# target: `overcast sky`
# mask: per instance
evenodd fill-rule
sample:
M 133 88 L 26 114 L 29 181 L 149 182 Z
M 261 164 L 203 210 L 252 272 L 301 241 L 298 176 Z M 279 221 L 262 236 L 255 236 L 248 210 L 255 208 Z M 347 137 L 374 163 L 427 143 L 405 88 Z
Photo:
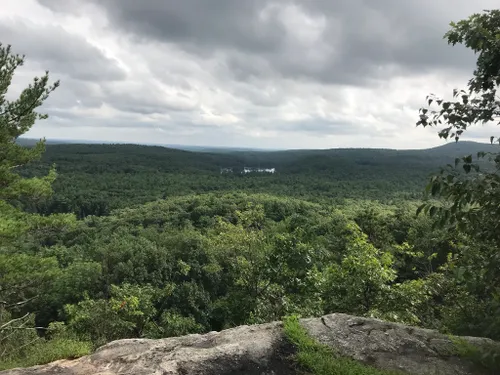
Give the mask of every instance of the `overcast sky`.
M 386 147 L 395 148 L 423 148 L 442 144 L 434 129 L 415 128 L 419 108 L 430 92 L 449 97 L 454 87 L 464 88 L 474 68 L 475 56 L 464 48 L 448 46 L 443 37 L 451 20 L 457 21 L 477 12 L 498 6 L 498 0 L 301 0 L 0 0 L 0 43 L 12 45 L 15 52 L 26 55 L 26 64 L 16 75 L 10 95 L 15 96 L 31 78 L 49 69 L 52 79 L 61 79 L 61 85 L 43 106 L 50 118 L 35 125 L 27 135 L 31 137 L 149 143 L 277 148 Z M 487 142 L 493 128 L 479 128 L 469 133 L 469 138 Z

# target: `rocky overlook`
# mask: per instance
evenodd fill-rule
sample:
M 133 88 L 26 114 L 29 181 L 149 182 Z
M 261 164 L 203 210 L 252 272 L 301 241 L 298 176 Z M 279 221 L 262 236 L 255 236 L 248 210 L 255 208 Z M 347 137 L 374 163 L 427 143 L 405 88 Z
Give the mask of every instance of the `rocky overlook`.
M 294 347 L 285 339 L 281 322 L 238 327 L 217 332 L 156 340 L 142 339 L 131 339 L 115 341 L 100 348 L 91 355 L 73 360 L 62 360 L 45 365 L 22 369 L 16 369 L 0 372 L 3 375 L 27 375 L 44 374 L 81 375 L 85 374 L 108 375 L 128 374 L 143 375 L 163 375 L 220 374 L 285 375 L 299 373 L 293 359 Z M 435 374 L 447 375 L 488 374 L 467 359 L 456 354 L 456 344 L 447 336 L 434 331 L 373 319 L 356 317 L 344 314 L 332 314 L 317 318 L 301 319 L 300 323 L 306 329 L 310 336 L 334 349 L 342 355 L 384 370 L 394 370 L 406 374 L 418 375 Z M 492 344 L 491 339 L 463 337 L 465 341 L 478 347 Z

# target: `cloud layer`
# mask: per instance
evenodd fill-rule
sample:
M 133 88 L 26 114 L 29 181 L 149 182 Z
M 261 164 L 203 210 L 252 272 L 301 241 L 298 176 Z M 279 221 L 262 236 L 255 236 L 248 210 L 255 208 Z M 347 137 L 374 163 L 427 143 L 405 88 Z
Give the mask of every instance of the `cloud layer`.
M 37 137 L 83 139 L 129 142 L 284 148 L 374 147 L 417 148 L 440 144 L 435 129 L 414 128 L 419 109 L 429 92 L 449 95 L 454 87 L 464 87 L 474 67 L 474 55 L 460 46 L 450 47 L 442 38 L 450 22 L 493 7 L 497 1 L 444 0 L 438 3 L 427 0 L 397 0 L 333 2 L 326 0 L 304 1 L 268 0 L 142 0 L 4 0 L 0 14 L 0 42 L 27 56 L 27 63 L 16 77 L 11 95 L 16 95 L 30 79 L 48 69 L 54 79 L 61 79 L 61 86 L 44 105 L 51 118 L 34 126 L 29 135 Z M 469 135 L 483 140 L 484 128 Z

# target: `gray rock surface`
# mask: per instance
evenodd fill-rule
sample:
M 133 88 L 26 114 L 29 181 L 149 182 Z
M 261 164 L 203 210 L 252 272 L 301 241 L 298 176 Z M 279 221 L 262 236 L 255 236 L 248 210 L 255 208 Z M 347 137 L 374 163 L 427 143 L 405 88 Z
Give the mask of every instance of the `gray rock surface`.
M 320 342 L 336 349 L 340 354 L 381 369 L 400 371 L 405 374 L 448 375 L 483 374 L 483 372 L 476 368 L 468 360 L 456 356 L 456 347 L 448 336 L 441 334 L 436 331 L 408 326 L 374 319 L 356 317 L 343 314 L 332 314 L 320 318 L 304 319 L 301 322 L 308 332 Z M 479 347 L 485 347 L 495 343 L 491 340 L 482 338 L 462 337 L 466 341 Z
M 284 338 L 281 323 L 274 323 L 238 327 L 218 332 L 157 340 L 137 339 L 121 340 L 105 345 L 91 355 L 74 360 L 63 360 L 40 366 L 4 371 L 1 375 L 30 375 L 41 374 L 82 375 L 86 374 L 107 375 L 187 375 L 196 374 L 213 375 L 217 374 L 232 375 L 246 374 L 253 375 L 285 375 L 298 373 L 291 359 L 293 348 Z M 403 373 L 415 375 L 435 374 L 448 375 L 483 374 L 467 361 L 454 355 L 453 344 L 447 337 L 436 332 L 377 320 L 355 317 L 343 314 L 333 314 L 318 318 L 302 319 L 301 323 L 313 337 L 344 355 L 382 369 L 399 370 Z M 464 338 L 469 341 L 481 346 L 492 342 L 488 339 Z

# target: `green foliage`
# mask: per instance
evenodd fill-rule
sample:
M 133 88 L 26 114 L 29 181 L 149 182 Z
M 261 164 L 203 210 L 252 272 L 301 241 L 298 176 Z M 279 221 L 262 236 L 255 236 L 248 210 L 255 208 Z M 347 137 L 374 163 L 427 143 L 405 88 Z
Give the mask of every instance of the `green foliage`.
M 56 258 L 40 254 L 40 246 L 46 245 L 48 240 L 58 231 L 67 228 L 75 223 L 73 215 L 57 215 L 46 217 L 27 214 L 19 209 L 20 202 L 38 203 L 52 194 L 52 183 L 57 175 L 52 167 L 45 176 L 26 178 L 19 173 L 20 168 L 40 158 L 46 146 L 42 140 L 32 147 L 24 147 L 17 143 L 17 139 L 31 128 L 37 119 L 46 119 L 47 115 L 35 112 L 58 86 L 59 81 L 50 86 L 48 71 L 41 78 L 37 77 L 21 93 L 18 99 L 12 101 L 5 99 L 16 69 L 23 65 L 25 56 L 13 55 L 10 47 L 0 45 L 0 276 L 0 369 L 18 366 L 26 366 L 48 362 L 57 359 L 79 356 L 89 353 L 91 345 L 61 331 L 55 332 L 50 325 L 47 330 L 42 327 L 36 327 L 36 318 L 33 311 L 45 296 L 41 296 L 62 273 Z M 40 337 L 37 330 L 45 330 L 46 334 L 44 338 Z
M 496 374 L 500 366 L 500 345 L 497 343 L 483 344 L 479 347 L 469 342 L 462 338 L 454 336 L 449 336 L 454 345 L 454 349 L 457 355 L 464 358 L 467 358 L 481 369 L 492 375 Z
M 39 338 L 35 330 L 29 328 L 34 326 L 34 316 L 26 314 L 21 317 L 15 318 L 12 315 L 7 309 L 3 308 L 0 311 L 0 350 L 0 363 L 5 363 L 13 360 L 13 358 L 21 358 L 27 354 L 31 348 L 31 345 L 35 343 Z
M 56 259 L 50 258 L 45 258 L 34 255 L 22 254 L 0 254 L 0 273 L 2 277 L 0 280 L 0 303 L 4 306 L 9 306 L 14 305 L 19 301 L 31 299 L 35 297 L 39 288 L 45 287 L 58 276 L 59 270 Z
M 329 270 L 328 279 L 329 288 L 327 290 L 331 293 L 332 299 L 328 306 L 331 311 L 350 311 L 361 315 L 366 314 L 383 300 L 391 282 L 395 280 L 396 276 L 396 271 L 392 268 L 393 262 L 393 256 L 388 252 L 382 252 L 366 241 L 366 237 L 353 228 L 354 234 L 350 240 L 343 258 L 339 264 L 332 265 Z
M 500 112 L 500 102 L 496 94 L 500 80 L 500 50 L 498 37 L 500 29 L 500 10 L 494 10 L 474 15 L 457 23 L 451 23 L 452 28 L 445 36 L 450 44 L 461 43 L 478 54 L 476 68 L 471 79 L 468 83 L 468 90 L 453 90 L 454 101 L 447 101 L 434 97 L 429 98 L 429 105 L 435 102 L 440 109 L 430 110 L 424 107 L 420 111 L 420 119 L 416 125 L 429 126 L 437 126 L 442 124 L 448 127 L 440 129 L 439 136 L 445 138 L 452 137 L 457 141 L 468 128 L 478 123 L 492 123 L 499 120 Z M 432 177 L 427 188 L 432 195 L 445 198 L 451 204 L 442 207 L 429 204 L 424 208 L 433 214 L 440 214 L 442 224 L 457 225 L 461 231 L 468 231 L 474 233 L 481 230 L 481 236 L 500 245 L 500 225 L 497 219 L 500 214 L 500 178 L 496 172 L 500 167 L 500 155 L 497 147 L 490 152 L 477 152 L 477 160 L 484 160 L 483 164 L 474 162 L 472 154 L 455 159 L 455 166 L 449 166 L 438 175 Z M 458 168 L 461 163 L 464 174 Z M 495 137 L 491 137 L 492 144 Z
M 50 86 L 48 72 L 41 78 L 35 77 L 30 85 L 24 89 L 17 100 L 10 101 L 5 98 L 15 72 L 17 68 L 23 65 L 25 57 L 12 54 L 10 46 L 4 46 L 0 45 L 0 170 L 0 200 L 13 199 L 23 196 L 28 196 L 34 200 L 51 193 L 51 184 L 55 178 L 55 174 L 53 170 L 44 178 L 23 179 L 16 171 L 17 168 L 40 158 L 44 150 L 44 143 L 40 142 L 31 148 L 22 147 L 16 143 L 17 138 L 28 131 L 37 119 L 45 119 L 48 115 L 40 114 L 35 111 L 48 97 L 50 93 L 58 87 L 59 81 Z
M 174 312 L 166 311 L 161 316 L 157 328 L 157 332 L 150 334 L 149 337 L 157 338 L 172 337 L 180 336 L 188 334 L 197 333 L 203 332 L 203 327 L 201 324 L 197 323 L 194 317 L 190 316 L 186 317 Z
M 29 248 L 32 254 L 7 253 L 13 271 L 18 258 L 50 264 L 55 278 L 43 289 L 34 288 L 32 293 L 40 296 L 29 306 L 40 325 L 45 326 L 52 321 L 64 321 L 69 331 L 82 340 L 91 342 L 93 348 L 115 339 L 138 337 L 156 338 L 228 328 L 236 325 L 272 321 L 295 312 L 308 317 L 333 312 L 346 312 L 457 332 L 470 317 L 458 314 L 455 308 L 468 300 L 452 297 L 460 295 L 460 286 L 450 277 L 455 271 L 456 256 L 432 257 L 433 267 L 426 267 L 427 254 L 457 252 L 464 246 L 476 246 L 465 237 L 451 248 L 445 232 L 432 228 L 428 218 L 404 215 L 414 207 L 398 208 L 376 204 L 338 208 L 287 198 L 232 193 L 227 195 L 201 195 L 173 198 L 115 212 L 108 217 L 92 217 L 50 235 L 50 241 L 43 245 L 33 243 Z M 377 248 L 352 218 L 363 216 L 363 209 L 369 214 L 382 209 L 383 215 L 374 215 L 371 232 L 379 239 L 379 229 L 388 237 L 383 249 Z M 483 252 L 479 251 L 469 262 L 477 262 Z M 49 271 L 37 266 L 43 275 L 49 275 Z
M 308 335 L 306 331 L 300 324 L 297 316 L 289 316 L 284 321 L 284 331 L 287 338 L 295 347 L 297 351 L 296 356 L 296 360 L 299 365 L 306 370 L 310 371 L 314 375 L 381 375 L 398 374 L 395 372 L 383 371 L 362 364 L 356 361 L 341 356 L 331 348 L 323 344 L 319 343 Z
M 145 331 L 155 329 L 150 326 L 152 319 L 156 312 L 152 302 L 154 290 L 150 287 L 146 286 L 142 287 L 125 284 L 120 287 L 111 285 L 111 298 L 108 300 L 102 299 L 94 300 L 87 297 L 83 300 L 74 305 L 65 305 L 65 313 L 69 322 L 69 327 L 81 337 L 87 336 L 97 347 L 110 341 L 122 338 L 143 337 Z
M 407 255 L 424 253 L 412 247 L 420 244 L 410 234 L 414 224 L 423 221 L 396 215 L 390 208 L 384 208 L 385 216 L 376 216 L 373 228 L 382 228 L 387 235 L 397 231 L 398 239 L 410 242 L 397 245 L 395 236 L 383 250 L 375 247 L 352 219 L 360 214 L 359 208 L 352 212 L 347 206 L 344 213 L 332 207 L 265 195 L 201 195 L 168 199 L 131 209 L 120 210 L 107 217 L 90 217 L 75 227 L 68 227 L 52 239 L 52 244 L 38 250 L 39 254 L 57 260 L 59 272 L 57 278 L 35 306 L 38 321 L 43 324 L 62 319 L 80 336 L 87 336 L 96 346 L 114 339 L 128 337 L 163 337 L 180 333 L 216 330 L 242 324 L 272 321 L 293 313 L 311 316 L 340 311 L 424 325 L 429 324 L 432 314 L 425 305 L 435 292 L 426 280 L 413 273 L 397 279 L 398 270 L 418 265 L 419 257 Z M 375 208 L 364 204 L 369 213 Z M 431 231 L 425 235 L 436 235 Z
M 79 337 L 92 342 L 94 347 L 115 339 L 137 337 L 159 337 L 224 329 L 238 325 L 273 321 L 295 313 L 310 317 L 332 312 L 345 312 L 442 329 L 455 329 L 448 310 L 453 304 L 433 304 L 437 300 L 447 301 L 445 291 L 451 284 L 442 281 L 444 273 L 452 272 L 453 257 L 432 257 L 433 266 L 425 268 L 428 253 L 452 251 L 444 232 L 432 228 L 428 218 L 406 215 L 414 206 L 396 208 L 372 203 L 337 208 L 288 198 L 235 193 L 224 195 L 209 194 L 173 198 L 117 211 L 107 217 L 91 217 L 51 234 L 47 244 L 32 244 L 30 248 L 38 259 L 52 262 L 56 276 L 31 306 L 39 324 L 45 326 L 52 321 L 61 320 Z M 354 220 L 360 217 L 369 217 L 373 243 Z M 373 244 L 383 236 L 387 238 L 382 249 Z
M 53 185 L 55 193 L 50 201 L 34 202 L 23 202 L 27 210 L 44 214 L 72 212 L 81 218 L 91 215 L 107 215 L 117 208 L 122 208 L 175 196 L 216 192 L 225 193 L 236 191 L 250 193 L 265 193 L 323 203 L 341 203 L 345 198 L 379 200 L 384 202 L 420 198 L 428 174 L 438 171 L 440 165 L 453 162 L 455 156 L 459 156 L 461 151 L 451 147 L 421 151 L 367 150 L 322 150 L 267 152 L 258 153 L 240 152 L 225 154 L 190 152 L 159 147 L 132 145 L 48 145 L 41 161 L 22 168 L 23 176 L 43 176 L 53 164 L 57 165 L 58 177 Z M 236 166 L 260 165 L 277 167 L 276 174 L 241 174 Z M 220 166 L 235 166 L 234 174 L 220 174 Z M 209 216 L 203 215 L 205 220 L 211 220 Z
M 471 245 L 460 245 L 444 271 L 451 278 L 450 287 L 459 309 L 448 306 L 444 319 L 445 325 L 455 332 L 469 333 L 499 337 L 500 329 L 500 305 L 499 301 L 500 291 L 500 214 L 500 153 L 497 144 L 490 149 L 477 152 L 477 159 L 470 154 L 456 159 L 454 165 L 449 165 L 430 179 L 426 192 L 435 199 L 425 203 L 419 209 L 436 218 L 436 225 L 449 229 L 460 242 L 467 236 Z M 439 132 L 439 136 L 446 139 L 453 138 L 458 142 L 468 128 L 477 124 L 499 124 L 500 104 L 497 93 L 500 82 L 500 10 L 493 10 L 474 15 L 451 25 L 451 30 L 444 36 L 450 44 L 463 44 L 477 54 L 476 68 L 468 84 L 468 90 L 454 90 L 452 100 L 447 101 L 432 95 L 428 98 L 428 105 L 436 104 L 438 108 L 422 108 L 417 125 L 430 126 L 445 126 Z M 493 135 L 490 139 L 492 144 L 496 141 Z
M 47 363 L 61 359 L 74 359 L 91 353 L 92 345 L 89 341 L 81 341 L 68 331 L 63 323 L 52 323 L 48 328 L 45 338 L 41 338 L 32 330 L 14 330 L 6 343 L 3 340 L 1 346 L 3 355 L 0 356 L 0 371 L 11 368 L 20 367 L 27 367 L 39 364 Z
M 436 325 L 437 321 L 436 317 L 437 313 L 432 306 L 433 301 L 433 297 L 439 296 L 435 283 L 439 283 L 440 275 L 434 275 L 425 279 L 409 280 L 399 283 L 395 283 L 390 286 L 390 291 L 384 295 L 385 299 L 370 311 L 370 315 L 374 317 L 390 321 L 398 322 L 410 325 L 419 326 L 423 325 L 427 327 L 437 329 L 442 328 Z

